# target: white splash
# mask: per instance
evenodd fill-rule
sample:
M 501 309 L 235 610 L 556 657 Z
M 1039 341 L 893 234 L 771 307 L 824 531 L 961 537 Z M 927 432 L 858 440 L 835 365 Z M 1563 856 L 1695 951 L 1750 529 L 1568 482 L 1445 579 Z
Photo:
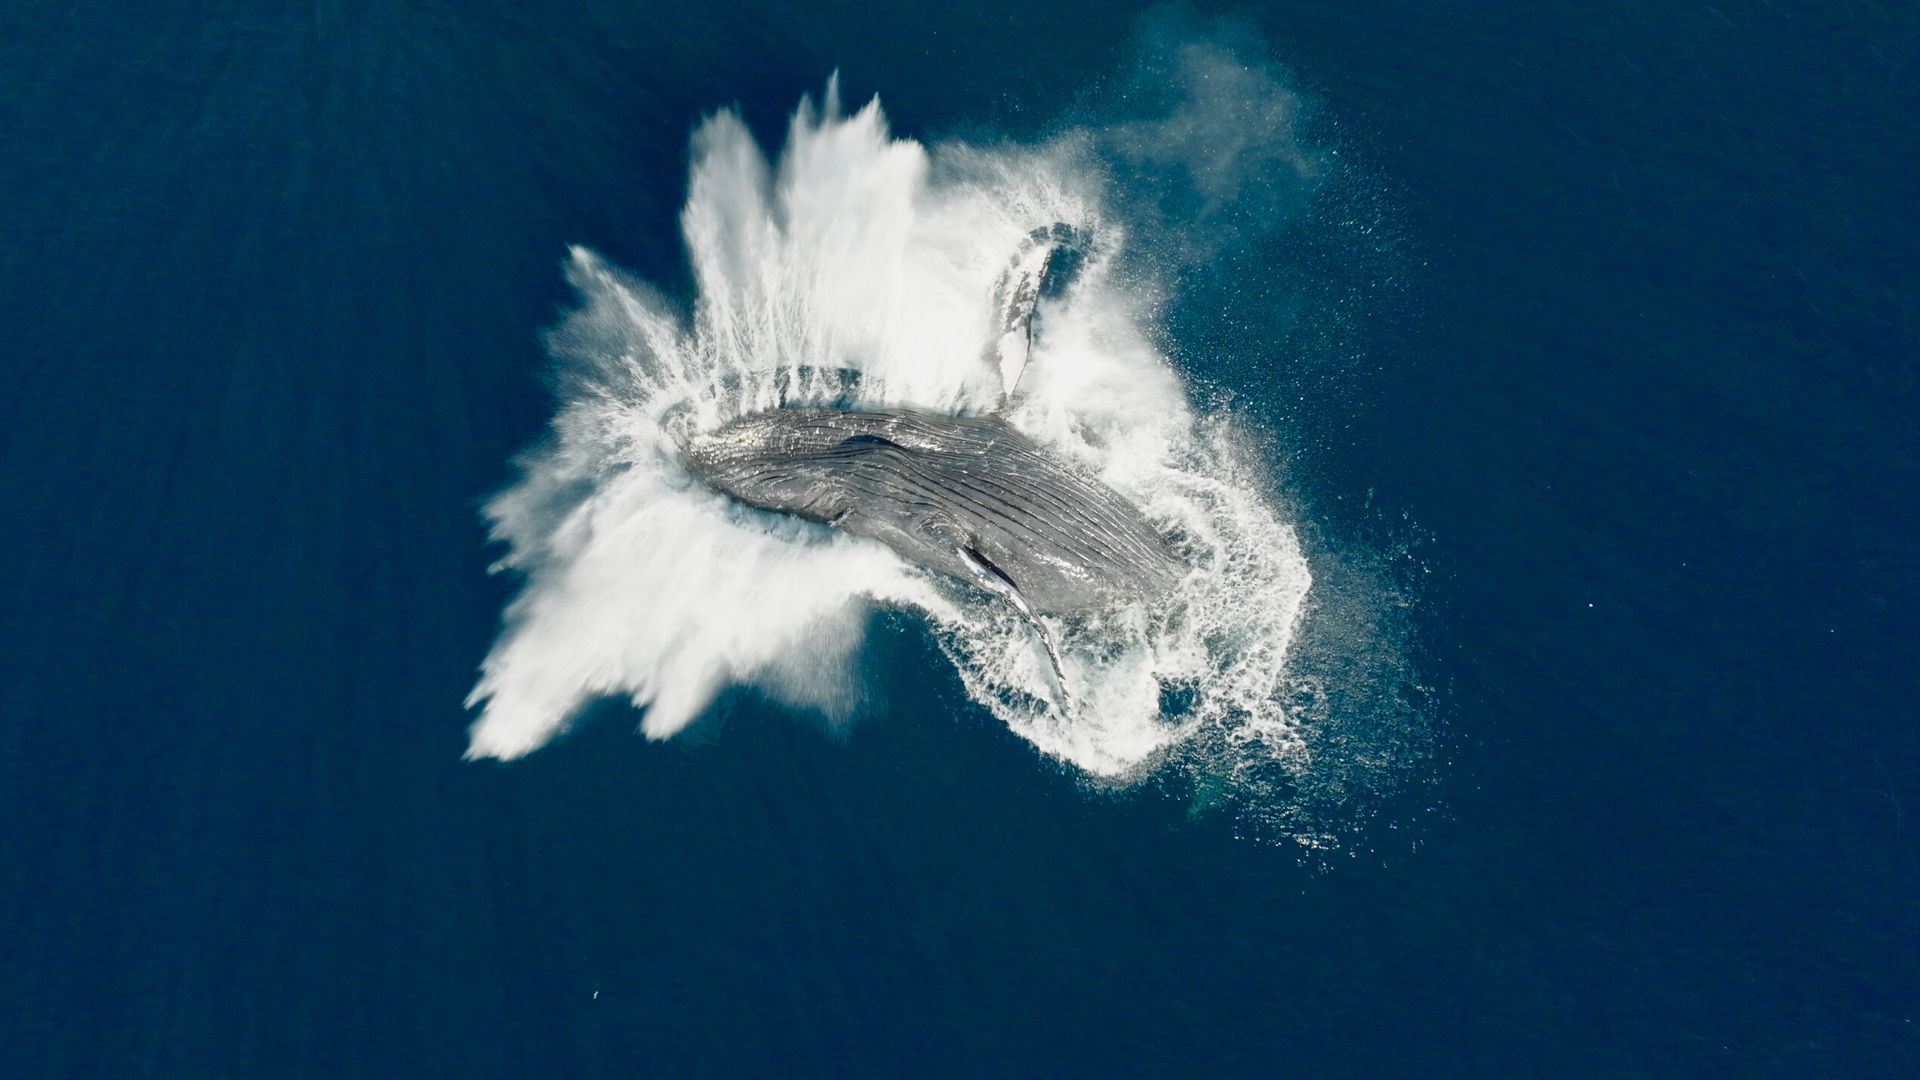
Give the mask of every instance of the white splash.
M 1283 701 L 1288 653 L 1311 581 L 1296 535 L 1264 496 L 1256 457 L 1243 451 L 1228 417 L 1197 414 L 1166 358 L 1149 342 L 1157 300 L 1114 270 L 1127 242 L 1126 223 L 1102 203 L 1103 175 L 1072 136 L 1038 147 L 926 145 L 891 137 L 877 102 L 842 116 L 831 85 L 822 108 L 803 101 L 772 167 L 734 113 L 715 114 L 694 135 L 689 197 L 681 220 L 698 290 L 689 318 L 661 294 L 577 248 L 567 268 L 583 304 L 550 335 L 563 383 L 552 438 L 523 457 L 521 479 L 487 505 L 494 536 L 511 550 L 500 566 L 525 576 L 468 704 L 481 706 L 468 757 L 516 758 L 545 744 L 592 698 L 621 694 L 645 710 L 642 731 L 656 740 L 681 731 L 729 683 L 755 684 L 785 702 L 842 717 L 856 699 L 851 665 L 874 605 L 922 611 L 971 696 L 1040 750 L 1097 777 L 1136 778 L 1194 736 L 1281 764 L 1305 753 Z M 1139 505 L 1192 567 L 1173 604 L 1060 627 L 1072 706 L 1050 705 L 1050 675 L 1032 629 L 1007 607 L 906 563 L 877 543 L 737 506 L 694 481 L 678 465 L 677 439 L 762 409 L 849 392 L 820 371 L 856 370 L 855 403 L 962 412 L 992 409 L 1001 387 L 983 358 L 994 281 L 1029 230 L 1057 221 L 1099 240 L 1069 295 L 1048 309 L 1012 422 L 1060 457 L 1088 469 Z

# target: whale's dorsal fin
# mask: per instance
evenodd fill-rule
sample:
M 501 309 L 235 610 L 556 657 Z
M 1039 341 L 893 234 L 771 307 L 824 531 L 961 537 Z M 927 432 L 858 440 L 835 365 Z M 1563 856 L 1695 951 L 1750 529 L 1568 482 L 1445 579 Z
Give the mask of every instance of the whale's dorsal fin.
M 992 329 L 985 357 L 1000 379 L 1003 406 L 1012 397 L 1027 367 L 1034 343 L 1035 321 L 1040 301 L 1061 295 L 1076 276 L 1087 253 L 1083 233 L 1061 222 L 1036 228 L 1025 237 L 997 281 L 992 296 Z

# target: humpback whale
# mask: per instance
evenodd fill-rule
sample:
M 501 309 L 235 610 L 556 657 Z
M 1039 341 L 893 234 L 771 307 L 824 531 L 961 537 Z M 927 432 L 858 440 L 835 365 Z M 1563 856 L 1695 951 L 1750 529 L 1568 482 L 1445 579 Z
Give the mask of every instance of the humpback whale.
M 1111 488 L 1062 464 L 997 414 L 957 416 L 907 409 L 863 410 L 812 405 L 784 407 L 749 415 L 687 440 L 682 451 L 687 470 L 710 487 L 756 509 L 789 514 L 879 541 L 916 564 L 969 583 L 1014 605 L 1038 631 L 1064 693 L 1059 645 L 1039 615 L 1071 618 L 1123 603 L 1154 600 L 1171 590 L 1183 572 L 1171 549 L 1135 507 Z M 1039 301 L 1059 294 L 1085 255 L 1073 230 L 1057 225 L 1032 232 L 997 283 L 993 298 L 996 331 L 983 357 L 1001 378 L 1003 407 L 1013 395 L 1031 353 Z

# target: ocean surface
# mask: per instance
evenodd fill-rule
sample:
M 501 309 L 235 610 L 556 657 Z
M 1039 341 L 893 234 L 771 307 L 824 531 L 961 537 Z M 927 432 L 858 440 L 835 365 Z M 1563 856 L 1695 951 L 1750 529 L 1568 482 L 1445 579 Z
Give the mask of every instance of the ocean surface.
M 12 4 L 0 13 L 0 530 L 0 1076 L 1909 1076 L 1920 1074 L 1920 729 L 1920 12 L 1891 2 L 1292 3 L 1119 10 L 1105 3 L 701 7 L 599 0 L 545 4 Z M 1068 633 L 1068 672 L 1086 708 L 1049 709 L 1031 636 L 1003 611 L 864 546 L 734 511 L 674 471 L 674 433 L 768 403 L 766 372 L 851 365 L 880 404 L 977 408 L 975 315 L 1010 240 L 1059 219 L 1097 238 L 1083 285 L 1047 311 L 1016 423 L 1174 531 L 1197 569 L 1169 608 Z

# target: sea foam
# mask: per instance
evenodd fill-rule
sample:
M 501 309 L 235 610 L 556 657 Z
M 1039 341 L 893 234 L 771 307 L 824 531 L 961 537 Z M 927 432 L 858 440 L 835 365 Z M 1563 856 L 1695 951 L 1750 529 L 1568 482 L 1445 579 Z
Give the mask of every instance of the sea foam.
M 820 105 L 805 100 L 792 117 L 783 149 L 770 163 L 735 112 L 718 112 L 697 128 L 682 228 L 697 290 L 688 309 L 580 247 L 565 266 L 581 304 L 548 336 L 559 374 L 559 409 L 550 437 L 519 460 L 519 480 L 486 504 L 493 537 L 508 548 L 498 567 L 524 579 L 468 702 L 480 708 L 467 756 L 513 759 L 541 747 L 594 698 L 622 695 L 642 710 L 641 731 L 658 740 L 682 731 L 727 684 L 753 684 L 781 702 L 839 717 L 857 702 L 853 664 L 872 611 L 883 606 L 923 615 L 972 699 L 1039 750 L 1097 779 L 1138 780 L 1189 743 L 1244 759 L 1228 769 L 1302 768 L 1308 752 L 1288 705 L 1287 659 L 1314 582 L 1295 532 L 1269 495 L 1264 466 L 1229 415 L 1198 410 L 1156 340 L 1160 292 L 1129 251 L 1138 218 L 1117 207 L 1093 135 L 1072 131 L 1037 145 L 925 144 L 891 135 L 877 100 L 847 114 L 831 85 Z M 688 477 L 676 448 L 687 435 L 760 410 L 805 402 L 973 413 L 995 408 L 1001 387 L 983 356 L 995 280 L 1029 230 L 1059 221 L 1094 240 L 1071 291 L 1044 306 L 1032 361 L 1007 418 L 1049 451 L 1133 500 L 1178 550 L 1188 570 L 1173 602 L 1059 626 L 1069 695 L 1060 703 L 1034 631 L 1008 606 L 907 563 L 879 544 L 736 505 Z

